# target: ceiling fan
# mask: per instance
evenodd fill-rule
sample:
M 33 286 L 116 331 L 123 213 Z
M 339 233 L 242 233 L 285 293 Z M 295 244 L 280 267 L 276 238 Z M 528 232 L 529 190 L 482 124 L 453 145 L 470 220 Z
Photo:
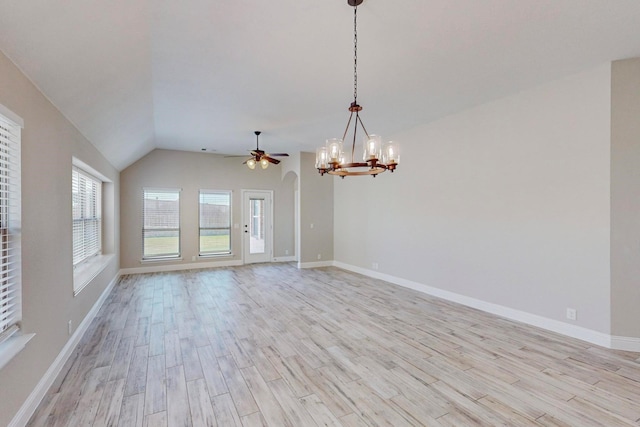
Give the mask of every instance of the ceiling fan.
M 279 164 L 280 160 L 273 158 L 274 156 L 279 157 L 289 156 L 287 153 L 273 153 L 269 154 L 264 151 L 259 149 L 259 136 L 261 133 L 261 131 L 255 131 L 256 139 L 256 150 L 250 150 L 252 157 L 246 160 L 243 164 L 247 164 L 250 169 L 254 169 L 257 163 L 259 163 L 263 169 L 266 169 L 270 163 Z

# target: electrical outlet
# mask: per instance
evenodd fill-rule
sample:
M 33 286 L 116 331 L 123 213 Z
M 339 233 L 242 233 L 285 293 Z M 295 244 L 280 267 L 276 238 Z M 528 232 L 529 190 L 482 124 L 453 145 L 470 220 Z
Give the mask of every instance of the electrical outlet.
M 289 250 L 287 250 L 289 249 L 285 250 L 285 255 L 289 255 Z
M 68 323 L 68 334 L 71 335 L 72 333 L 72 320 L 69 320 Z
M 317 254 L 317 259 L 320 260 L 321 260 L 322 257 L 321 254 Z
M 566 318 L 570 320 L 577 320 L 577 310 L 573 308 L 567 308 L 566 311 Z
M 376 262 L 374 262 L 372 263 L 372 267 L 374 270 L 378 270 L 379 266 L 380 265 Z
M 196 261 L 196 256 L 192 256 L 191 261 Z
M 314 223 L 310 223 L 310 229 L 314 229 Z

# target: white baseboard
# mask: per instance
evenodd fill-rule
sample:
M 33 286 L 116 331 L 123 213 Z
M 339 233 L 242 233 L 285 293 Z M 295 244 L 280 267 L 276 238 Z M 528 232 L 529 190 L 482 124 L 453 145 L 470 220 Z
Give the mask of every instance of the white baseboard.
M 120 275 L 129 274 L 149 273 L 160 272 L 177 271 L 195 269 L 200 269 L 218 267 L 238 266 L 243 265 L 242 260 L 227 260 L 223 261 L 200 262 L 183 264 L 154 264 L 142 267 L 124 268 L 120 270 Z
M 34 413 L 49 389 L 59 374 L 81 339 L 120 277 L 119 273 L 112 280 L 102 293 L 91 309 L 53 362 L 7 427 L 21 427 L 26 426 L 29 420 Z
M 295 256 L 279 256 L 272 259 L 272 262 L 292 262 L 297 261 L 297 257 Z
M 612 336 L 611 339 L 612 344 L 611 348 L 618 350 L 621 350 L 635 352 L 640 352 L 640 338 L 627 337 L 617 336 Z
M 303 263 L 299 261 L 297 266 L 299 269 L 312 268 L 327 267 L 334 266 L 334 262 L 332 261 L 318 261 L 316 262 L 307 262 Z
M 640 352 L 640 339 L 628 337 L 615 337 L 608 334 L 533 314 L 473 298 L 412 281 L 337 261 L 333 261 L 333 266 L 392 283 L 450 301 L 474 308 L 506 318 L 534 326 L 611 349 Z

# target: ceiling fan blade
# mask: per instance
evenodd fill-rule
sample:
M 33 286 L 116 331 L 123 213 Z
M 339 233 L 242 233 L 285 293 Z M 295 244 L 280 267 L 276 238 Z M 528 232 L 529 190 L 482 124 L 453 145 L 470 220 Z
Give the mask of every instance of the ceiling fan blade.
M 265 154 L 265 152 L 261 150 L 249 150 L 252 155 L 255 156 L 259 157 Z
M 278 156 L 286 157 L 290 156 L 286 153 L 270 153 L 267 155 L 272 156 Z
M 261 158 L 268 160 L 271 163 L 275 164 L 279 164 L 280 162 L 280 160 L 274 159 L 268 156 L 269 155 L 265 155 Z

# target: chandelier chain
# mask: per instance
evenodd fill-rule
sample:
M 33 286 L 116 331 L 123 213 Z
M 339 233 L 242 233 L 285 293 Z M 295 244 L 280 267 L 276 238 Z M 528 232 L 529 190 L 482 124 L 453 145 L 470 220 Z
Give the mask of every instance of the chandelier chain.
M 358 40 L 357 33 L 357 5 L 354 8 L 354 103 L 357 104 L 357 85 L 358 81 L 357 72 L 357 44 Z

